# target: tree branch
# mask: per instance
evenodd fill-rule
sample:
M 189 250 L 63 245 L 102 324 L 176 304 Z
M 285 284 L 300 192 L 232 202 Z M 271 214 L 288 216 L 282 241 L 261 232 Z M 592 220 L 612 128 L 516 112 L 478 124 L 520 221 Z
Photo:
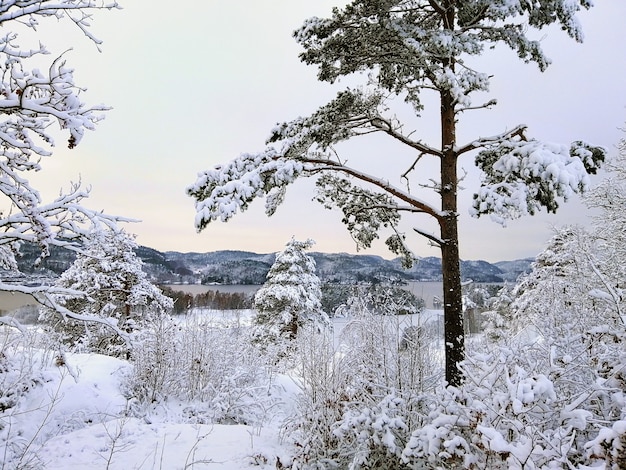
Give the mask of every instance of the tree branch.
M 457 109 L 455 112 L 458 114 L 466 111 L 482 109 L 486 109 L 496 105 L 497 103 L 497 99 L 493 99 L 481 105 L 462 108 Z
M 445 241 L 440 238 L 416 228 L 413 228 L 414 231 L 420 235 L 426 238 L 435 244 L 440 247 L 444 245 Z
M 428 0 L 428 1 L 431 6 L 438 14 L 443 15 L 445 12 L 444 8 L 435 0 Z
M 377 129 L 389 135 L 395 139 L 425 154 L 433 155 L 441 158 L 444 154 L 442 152 L 418 141 L 414 141 L 393 129 L 390 122 L 380 117 L 377 117 L 370 120 L 370 124 Z
M 321 165 L 315 170 L 329 170 L 336 171 L 350 175 L 364 182 L 369 183 L 382 189 L 391 195 L 409 204 L 422 212 L 432 216 L 439 221 L 443 219 L 445 215 L 427 203 L 414 197 L 410 194 L 400 190 L 393 186 L 387 181 L 367 174 L 352 168 L 330 160 L 324 159 L 318 159 L 307 157 L 302 157 L 299 161 L 316 165 Z
M 512 130 L 499 135 L 485 138 L 480 138 L 462 147 L 457 150 L 457 156 L 467 152 L 490 145 L 500 143 L 504 141 L 509 140 L 516 136 L 525 141 L 526 139 L 524 133 L 528 126 L 522 124 Z
M 410 192 L 410 185 L 408 177 L 408 174 L 414 170 L 417 164 L 420 160 L 424 154 L 425 153 L 420 153 L 420 154 L 414 161 L 410 167 L 401 175 L 401 179 L 407 180 L 406 181 L 407 190 Z

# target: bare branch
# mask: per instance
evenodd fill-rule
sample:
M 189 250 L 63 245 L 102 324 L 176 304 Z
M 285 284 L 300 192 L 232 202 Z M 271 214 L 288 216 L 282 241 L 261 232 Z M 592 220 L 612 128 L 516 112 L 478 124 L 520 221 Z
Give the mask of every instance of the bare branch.
M 465 153 L 473 150 L 502 142 L 517 137 L 524 141 L 526 140 L 524 133 L 528 126 L 522 124 L 510 131 L 495 136 L 484 138 L 480 138 L 462 147 L 457 150 L 457 155 L 461 155 Z
M 424 154 L 430 154 L 441 158 L 443 154 L 441 151 L 424 144 L 419 141 L 413 141 L 394 129 L 390 122 L 380 117 L 377 117 L 370 120 L 370 124 L 377 129 L 384 132 L 399 141 L 419 151 Z
M 420 153 L 409 168 L 401 175 L 401 179 L 403 179 L 406 181 L 407 191 L 411 192 L 410 191 L 410 183 L 408 178 L 408 174 L 414 170 L 417 164 L 420 160 L 424 154 L 425 153 Z
M 416 228 L 413 228 L 414 231 L 420 235 L 426 238 L 432 242 L 437 246 L 440 247 L 445 244 L 445 241 L 440 238 L 435 236 L 435 235 L 428 233 Z

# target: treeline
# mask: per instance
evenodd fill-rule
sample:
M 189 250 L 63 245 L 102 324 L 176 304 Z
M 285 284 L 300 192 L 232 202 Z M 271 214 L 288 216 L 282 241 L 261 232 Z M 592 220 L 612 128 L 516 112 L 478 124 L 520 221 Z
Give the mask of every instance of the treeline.
M 206 292 L 194 295 L 165 286 L 161 286 L 163 293 L 174 300 L 173 314 L 185 314 L 189 309 L 198 308 L 203 308 L 219 310 L 226 310 L 249 309 L 253 308 L 253 296 L 243 293 L 228 293 L 210 290 Z

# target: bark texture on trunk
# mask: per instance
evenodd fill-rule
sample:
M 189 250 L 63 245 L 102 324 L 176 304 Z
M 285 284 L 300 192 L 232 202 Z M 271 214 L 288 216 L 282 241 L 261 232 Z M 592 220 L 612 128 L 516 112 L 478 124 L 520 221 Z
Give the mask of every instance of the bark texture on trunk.
M 454 104 L 454 100 L 450 92 L 441 92 L 441 123 L 443 156 L 441 160 L 441 199 L 444 216 L 440 221 L 441 238 L 443 242 L 441 247 L 444 306 L 445 377 L 448 385 L 459 387 L 463 382 L 463 378 L 458 365 L 465 357 L 462 299 L 460 269 L 457 203 L 458 180 L 457 174 L 456 127 Z M 454 63 L 446 64 L 453 68 Z

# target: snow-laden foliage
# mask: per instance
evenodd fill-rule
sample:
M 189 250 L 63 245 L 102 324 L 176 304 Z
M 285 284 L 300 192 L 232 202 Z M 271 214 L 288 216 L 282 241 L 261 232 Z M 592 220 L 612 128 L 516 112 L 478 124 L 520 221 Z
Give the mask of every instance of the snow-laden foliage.
M 482 325 L 482 330 L 487 340 L 496 343 L 506 335 L 511 324 L 511 310 L 510 305 L 513 299 L 512 287 L 505 285 L 496 294 L 493 298 L 489 299 L 488 304 L 485 309 L 481 314 L 483 320 Z
M 625 296 L 623 279 L 626 279 L 626 265 L 623 261 L 626 257 L 626 205 L 626 138 L 618 144 L 618 154 L 607 164 L 608 176 L 602 182 L 591 191 L 586 199 L 588 206 L 595 210 L 594 223 L 594 238 L 598 245 L 598 254 L 595 260 L 594 272 L 600 279 L 600 284 L 593 294 L 598 300 L 609 304 L 621 320 L 622 326 L 626 328 L 626 313 L 621 303 Z
M 374 284 L 372 285 L 355 285 L 348 287 L 349 291 L 348 295 L 344 303 L 340 304 L 334 312 L 334 315 L 348 317 L 374 315 L 380 315 L 391 316 L 421 314 L 424 310 L 424 300 L 415 296 L 413 293 L 401 287 L 390 286 L 383 284 Z
M 314 240 L 299 241 L 292 239 L 286 245 L 285 249 L 277 254 L 274 262 L 268 273 L 266 282 L 255 294 L 254 303 L 257 313 L 253 322 L 253 341 L 264 350 L 274 349 L 278 359 L 287 355 L 302 326 L 312 322 L 318 329 L 328 326 L 328 315 L 322 310 L 321 299 L 321 283 L 315 272 L 315 260 L 305 252 L 314 245 Z
M 544 206 L 548 212 L 554 212 L 558 209 L 557 196 L 566 201 L 575 194 L 584 192 L 589 186 L 589 174 L 595 174 L 600 165 L 605 159 L 606 150 L 581 142 L 574 142 L 569 149 L 562 145 L 548 144 L 536 141 L 526 141 L 512 142 L 502 142 L 496 149 L 482 150 L 476 158 L 476 163 L 485 173 L 480 191 L 474 195 L 472 215 L 490 214 L 494 220 L 504 224 L 506 220 L 534 214 Z
M 334 8 L 329 19 L 309 18 L 293 35 L 304 50 L 300 56 L 304 62 L 318 67 L 318 79 L 334 83 L 343 77 L 366 77 L 362 88 L 350 88 L 339 92 L 336 98 L 310 115 L 279 124 L 272 131 L 264 151 L 242 155 L 226 164 L 201 173 L 187 192 L 195 201 L 197 230 L 203 230 L 212 220 L 228 220 L 239 210 L 245 210 L 254 199 L 266 197 L 266 213 L 271 216 L 285 197 L 287 186 L 301 177 L 319 176 L 317 200 L 327 207 L 343 211 L 342 219 L 359 248 L 367 247 L 384 231 L 388 248 L 410 266 L 414 259 L 407 236 L 397 228 L 402 213 L 431 217 L 441 231 L 437 235 L 415 227 L 415 231 L 442 249 L 446 320 L 445 340 L 447 360 L 446 379 L 457 386 L 462 381 L 456 366 L 464 357 L 463 311 L 459 264 L 458 213 L 459 159 L 476 152 L 476 165 L 484 174 L 483 183 L 475 195 L 474 216 L 489 213 L 500 222 L 546 208 L 549 212 L 557 209 L 557 198 L 565 199 L 587 187 L 587 173 L 594 173 L 606 155 L 604 149 L 578 141 L 568 147 L 529 140 L 523 124 L 493 137 L 479 138 L 464 144 L 457 141 L 456 124 L 463 112 L 495 105 L 495 100 L 474 104 L 473 94 L 489 92 L 489 74 L 478 69 L 473 60 L 501 43 L 515 52 L 522 61 L 535 63 L 543 72 L 550 63 L 538 39 L 543 28 L 556 25 L 577 42 L 584 38 L 576 14 L 593 6 L 590 0 L 556 0 L 539 2 L 508 0 L 443 1 L 439 0 L 354 0 L 342 8 Z M 411 150 L 404 161 L 390 153 L 384 157 L 392 160 L 396 174 L 372 175 L 364 158 L 344 157 L 336 144 L 375 133 L 381 134 Z M 403 100 L 410 104 L 417 115 L 426 112 L 421 95 L 432 92 L 439 101 L 431 118 L 442 123 L 440 140 L 430 145 L 398 118 L 398 110 L 406 111 Z M 440 175 L 429 175 L 419 171 L 422 159 L 440 159 Z M 434 191 L 442 204 L 430 203 L 418 193 L 424 190 Z
M 583 34 L 575 14 L 582 8 L 590 8 L 593 4 L 587 0 L 574 1 L 566 0 L 547 2 L 498 1 L 446 2 L 415 0 L 373 1 L 358 0 L 341 9 L 335 8 L 332 17 L 327 19 L 309 18 L 293 36 L 306 49 L 300 56 L 305 63 L 319 65 L 318 76 L 320 80 L 333 82 L 341 77 L 355 72 L 375 70 L 377 82 L 385 89 L 398 93 L 408 91 L 408 98 L 418 109 L 421 105 L 418 92 L 432 82 L 441 89 L 450 90 L 458 103 L 468 106 L 470 92 L 477 90 L 488 90 L 488 76 L 469 67 L 452 67 L 456 58 L 464 65 L 467 57 L 482 55 L 486 49 L 498 43 L 503 43 L 515 51 L 525 62 L 535 62 L 543 70 L 551 62 L 541 49 L 540 42 L 529 38 L 528 26 L 539 29 L 557 22 L 575 40 L 582 41 Z
M 137 256 L 134 250 L 137 246 L 134 237 L 121 230 L 94 230 L 70 268 L 62 274 L 56 282 L 57 288 L 66 289 L 69 293 L 57 293 L 53 295 L 55 303 L 67 310 L 79 314 L 84 318 L 98 318 L 99 322 L 87 322 L 71 317 L 60 317 L 53 309 L 44 309 L 40 318 L 50 324 L 60 335 L 61 341 L 68 344 L 85 350 L 117 355 L 125 352 L 124 339 L 116 336 L 121 331 L 128 341 L 128 335 L 172 309 L 173 305 L 172 299 L 162 294 L 159 288 L 151 283 L 142 269 L 142 262 Z
M 73 70 L 66 62 L 67 53 L 48 51 L 43 38 L 28 46 L 29 33 L 37 33 L 41 21 L 57 22 L 59 26 L 77 27 L 91 41 L 97 45 L 101 43 L 90 30 L 91 16 L 95 10 L 119 8 L 116 1 L 84 0 L 44 0 L 36 2 L 21 0 L 0 1 L 0 24 L 3 32 L 0 36 L 0 193 L 7 198 L 0 213 L 0 261 L 3 268 L 15 268 L 12 258 L 22 241 L 34 242 L 41 247 L 42 258 L 49 255 L 49 245 L 66 246 L 76 250 L 80 245 L 79 240 L 87 234 L 92 226 L 101 224 L 114 227 L 118 218 L 85 208 L 82 204 L 89 191 L 76 185 L 50 202 L 43 201 L 39 192 L 28 181 L 26 173 L 42 170 L 42 158 L 51 156 L 57 133 L 67 134 L 67 145 L 72 149 L 79 144 L 87 130 L 94 130 L 107 108 L 101 105 L 93 106 L 87 105 L 82 98 L 83 89 L 74 82 Z M 54 308 L 50 290 L 44 287 L 34 288 L 25 285 L 0 283 L 0 289 L 32 294 L 42 304 Z M 47 66 L 41 67 L 42 55 L 56 54 Z M 10 323 L 10 319 L 2 317 L 0 323 Z M 18 37 L 18 31 L 27 32 L 23 37 Z
M 616 419 L 625 411 L 613 389 L 626 390 L 626 356 L 624 345 L 626 338 L 626 325 L 622 317 L 622 298 L 614 290 L 621 280 L 605 270 L 602 261 L 606 256 L 594 242 L 594 235 L 576 227 L 567 227 L 557 232 L 547 249 L 538 257 L 532 272 L 523 279 L 517 288 L 517 297 L 511 306 L 514 314 L 514 331 L 533 344 L 529 349 L 538 365 L 550 371 L 550 375 L 561 396 L 570 396 L 595 383 L 592 395 L 602 404 L 600 408 L 592 410 L 604 419 Z

